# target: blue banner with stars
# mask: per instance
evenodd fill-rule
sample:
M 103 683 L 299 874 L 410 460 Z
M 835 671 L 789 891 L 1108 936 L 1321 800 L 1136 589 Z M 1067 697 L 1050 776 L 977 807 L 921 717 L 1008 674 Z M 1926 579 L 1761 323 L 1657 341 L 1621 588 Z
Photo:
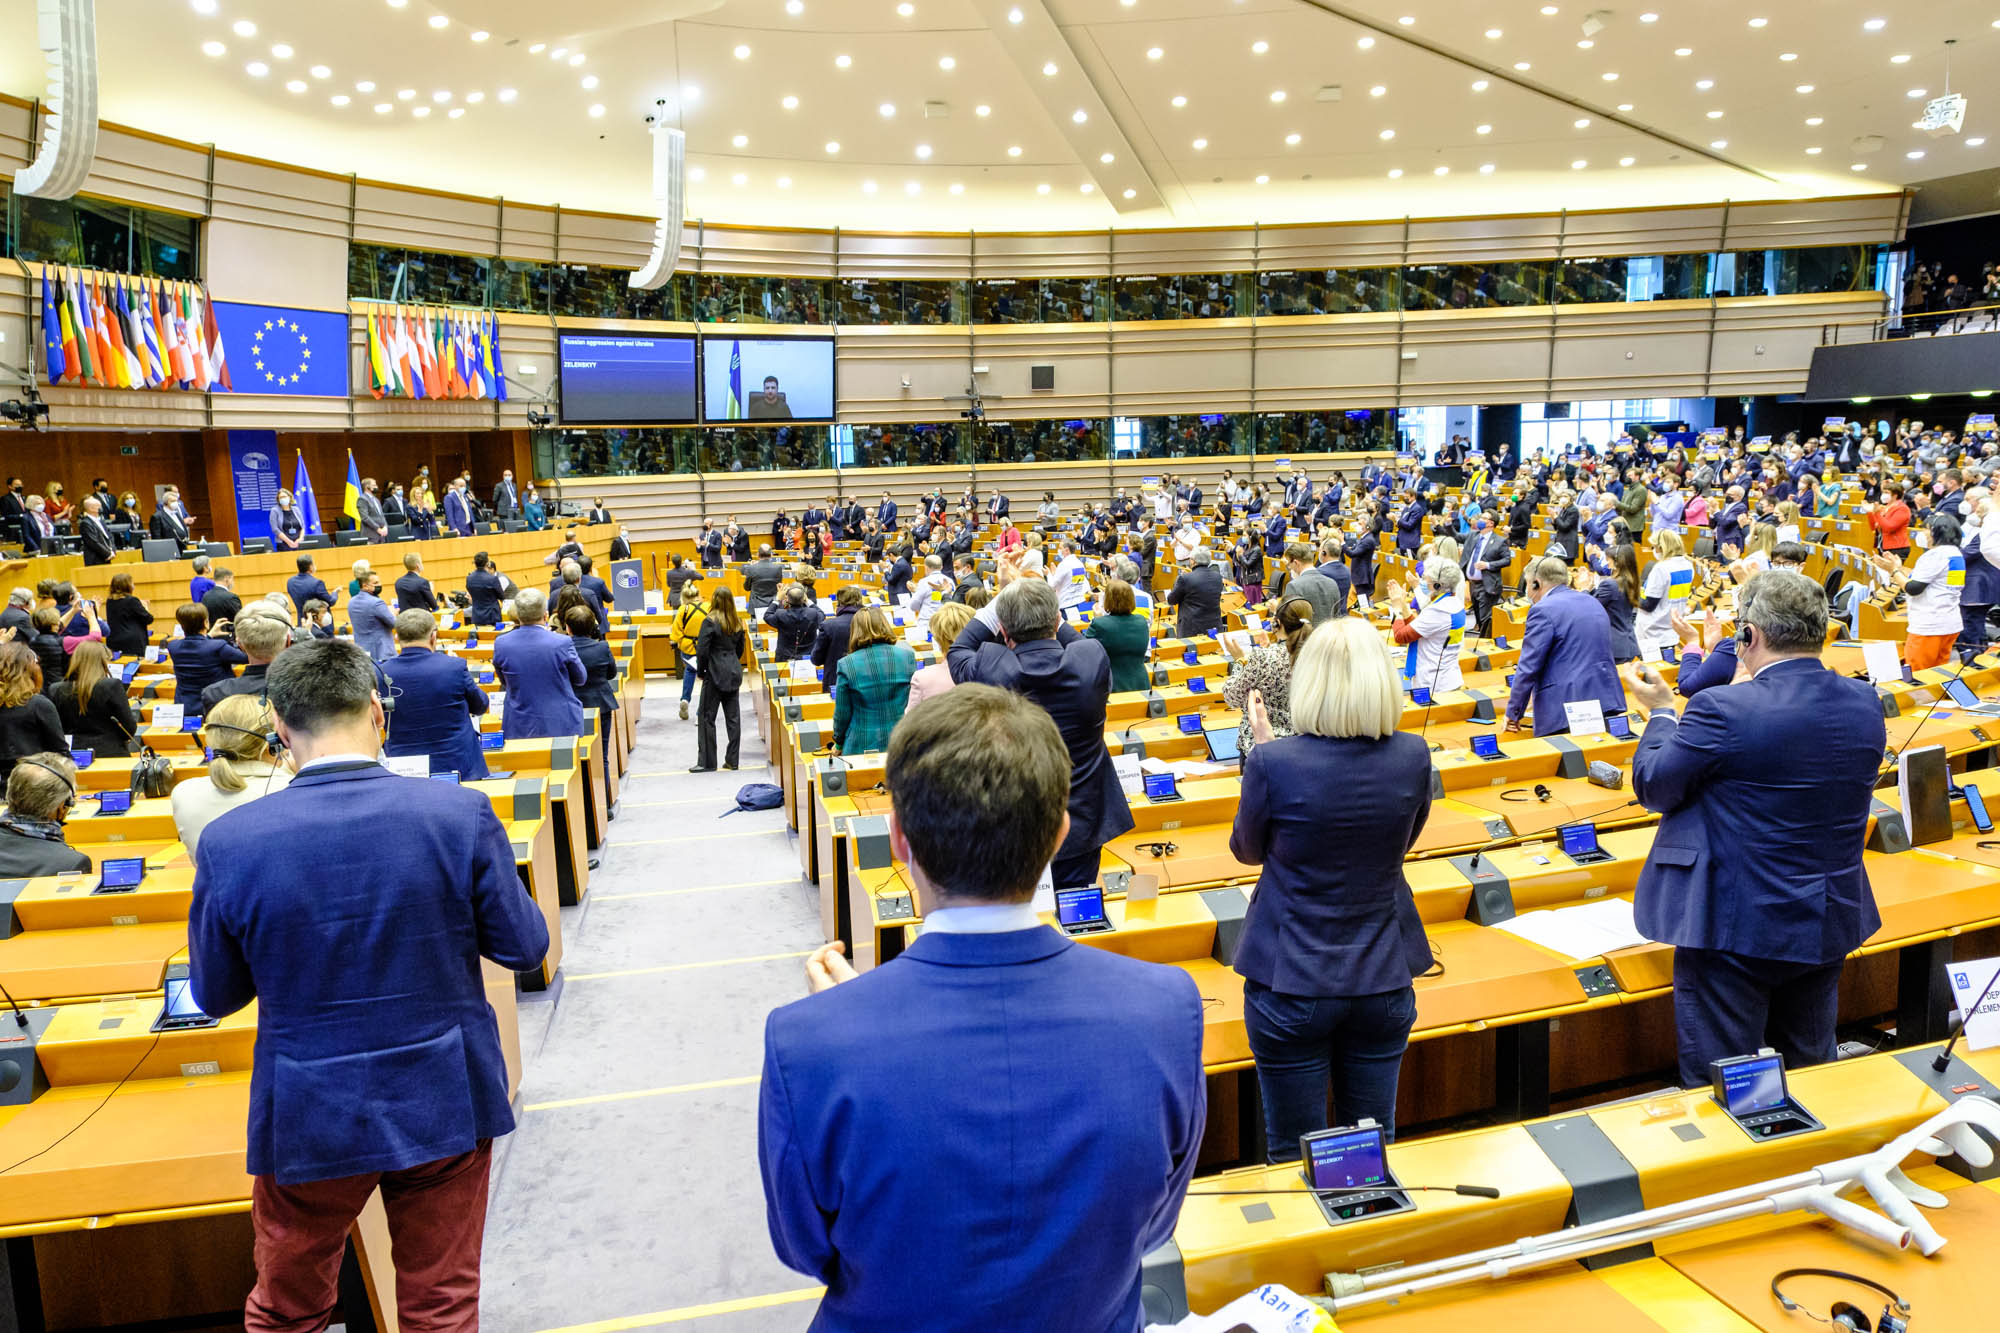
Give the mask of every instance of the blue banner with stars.
M 349 317 L 343 313 L 216 301 L 213 308 L 237 394 L 339 397 L 349 397 Z

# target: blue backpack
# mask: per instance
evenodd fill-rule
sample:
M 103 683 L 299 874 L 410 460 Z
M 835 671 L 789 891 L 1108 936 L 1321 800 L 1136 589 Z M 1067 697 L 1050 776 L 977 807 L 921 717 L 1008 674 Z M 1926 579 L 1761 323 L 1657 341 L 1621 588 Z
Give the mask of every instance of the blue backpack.
M 781 787 L 766 783 L 752 783 L 742 786 L 736 794 L 736 807 L 724 813 L 722 817 L 739 812 L 777 809 L 783 805 L 783 792 Z

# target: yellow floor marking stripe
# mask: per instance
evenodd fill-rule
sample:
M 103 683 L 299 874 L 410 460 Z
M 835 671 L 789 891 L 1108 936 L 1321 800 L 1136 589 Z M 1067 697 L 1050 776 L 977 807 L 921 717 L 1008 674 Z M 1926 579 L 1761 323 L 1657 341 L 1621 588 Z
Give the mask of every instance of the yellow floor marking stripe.
M 574 973 L 567 976 L 568 982 L 601 979 L 663 974 L 673 972 L 749 963 L 809 957 L 813 950 L 805 950 L 707 961 L 588 973 Z
M 523 1111 L 538 1111 L 679 1094 L 757 1084 L 761 1075 L 707 1081 L 683 1085 L 584 1096 L 527 1104 L 523 1107 Z
M 766 1308 L 818 1299 L 825 1294 L 825 1287 L 809 1288 L 716 1302 L 670 1310 L 542 1330 L 541 1333 L 618 1333 L 622 1331 L 685 1322 L 712 1316 Z
M 796 877 L 790 880 L 746 882 L 700 886 L 696 887 L 635 892 L 614 894 L 598 893 L 590 895 L 593 901 L 615 901 L 644 899 L 714 891 L 762 887 L 793 886 L 802 885 L 803 879 Z

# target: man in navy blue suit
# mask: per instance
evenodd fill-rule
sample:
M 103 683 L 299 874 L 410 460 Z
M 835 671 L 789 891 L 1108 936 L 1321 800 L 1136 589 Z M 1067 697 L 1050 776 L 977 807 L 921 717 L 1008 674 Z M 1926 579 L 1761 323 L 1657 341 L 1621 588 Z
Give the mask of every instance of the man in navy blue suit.
M 302 554 L 296 558 L 298 573 L 287 580 L 287 592 L 295 607 L 295 624 L 303 624 L 303 609 L 307 601 L 317 599 L 332 607 L 337 601 L 337 594 L 329 590 L 324 582 L 317 576 L 314 557 L 310 554 Z
M 463 478 L 454 479 L 444 498 L 444 516 L 447 526 L 455 536 L 472 536 L 473 519 L 471 502 L 464 488 Z
M 394 1238 L 400 1314 L 405 1327 L 476 1328 L 481 1252 L 492 1141 L 514 1126 L 497 1023 L 484 991 L 481 957 L 518 971 L 537 966 L 550 945 L 545 920 L 522 888 L 505 830 L 482 793 L 391 774 L 375 760 L 383 718 L 371 661 L 352 643 L 330 638 L 297 645 L 276 660 L 267 683 L 277 731 L 299 766 L 290 786 L 227 811 L 206 827 L 198 848 L 188 931 L 193 999 L 216 1018 L 261 1002 L 249 1096 L 248 1153 L 258 1278 L 246 1304 L 244 1327 L 255 1330 L 322 1327 L 335 1306 L 343 1251 L 351 1223 L 379 1185 Z M 300 855 L 300 850 L 353 847 L 358 831 L 395 845 L 391 856 Z
M 575 690 L 586 683 L 587 673 L 569 636 L 550 631 L 546 625 L 547 597 L 538 589 L 526 588 L 514 597 L 517 628 L 496 638 L 493 650 L 494 667 L 505 688 L 504 734 L 510 739 L 584 735 L 584 712 Z
M 1422 544 L 1422 525 L 1429 508 L 1421 497 L 1413 497 L 1399 512 L 1396 519 L 1396 544 L 1399 550 L 1408 553 L 1414 553 Z
M 884 532 L 895 532 L 898 514 L 898 507 L 888 492 L 884 492 L 876 512 L 876 519 Z
M 401 651 L 380 666 L 395 696 L 383 753 L 392 756 L 428 755 L 431 773 L 456 772 L 463 782 L 484 779 L 489 773 L 473 718 L 488 713 L 489 700 L 466 661 L 438 652 L 436 619 L 428 610 L 414 608 L 401 611 L 395 618 L 395 636 Z
M 168 641 L 165 647 L 175 675 L 174 699 L 184 706 L 184 717 L 201 716 L 201 696 L 208 686 L 232 677 L 232 666 L 247 664 L 249 658 L 243 651 L 223 638 L 211 636 L 207 610 L 201 605 L 189 603 L 177 608 L 176 619 L 182 631 L 181 635 Z
M 1139 1330 L 1141 1259 L 1172 1236 L 1205 1125 L 1201 999 L 1186 973 L 1075 944 L 1039 919 L 1031 901 L 1041 869 L 1065 835 L 1069 761 L 1063 737 L 1046 713 L 1005 691 L 963 683 L 917 706 L 898 723 L 887 756 L 891 851 L 904 864 L 924 915 L 924 933 L 896 959 L 857 978 L 834 942 L 808 960 L 809 996 L 768 1016 L 760 1097 L 759 1153 L 773 1244 L 785 1264 L 828 1285 L 813 1330 Z
M 1056 590 L 1039 578 L 1020 576 L 1010 559 L 1004 559 L 1000 576 L 1007 586 L 971 622 L 947 651 L 948 670 L 956 684 L 974 682 L 998 686 L 1026 696 L 1053 717 L 1069 750 L 1070 768 L 1068 803 L 1070 826 L 1050 869 L 1056 888 L 1095 884 L 1099 878 L 1102 846 L 1135 825 L 1102 736 L 1110 686 L 1110 661 L 1101 644 L 1079 635 L 1061 620 Z
M 1738 632 L 1738 656 L 1749 681 L 1699 692 L 1676 719 L 1673 690 L 1648 669 L 1630 679 L 1631 697 L 1651 715 L 1634 758 L 1634 794 L 1662 819 L 1635 895 L 1635 923 L 1648 938 L 1675 946 L 1673 982 L 1681 1085 L 1695 1088 L 1710 1083 L 1709 1061 L 1772 1046 L 1794 1067 L 1830 1061 L 1836 1054 L 1837 989 L 1844 959 L 1881 926 L 1862 860 L 1870 806 L 1887 735 L 1880 704 L 1872 686 L 1828 670 L 1819 661 L 1828 620 L 1824 591 L 1815 581 L 1791 571 L 1769 571 L 1750 581 L 1755 594 Z
M 1569 587 L 1567 564 L 1554 556 L 1545 556 L 1530 562 L 1523 576 L 1524 591 L 1531 602 L 1518 663 L 1510 688 L 1504 729 L 1518 732 L 1523 714 L 1532 702 L 1535 736 L 1568 731 L 1569 725 L 1565 703 L 1596 700 L 1605 716 L 1625 709 L 1624 693 L 1612 658 L 1609 617 L 1598 599 Z

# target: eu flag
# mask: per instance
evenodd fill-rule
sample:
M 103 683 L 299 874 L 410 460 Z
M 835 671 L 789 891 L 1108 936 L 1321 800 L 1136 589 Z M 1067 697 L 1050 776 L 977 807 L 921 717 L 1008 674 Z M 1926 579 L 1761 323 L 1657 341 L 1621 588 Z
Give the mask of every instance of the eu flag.
M 349 397 L 349 319 L 345 313 L 216 301 L 212 305 L 220 335 L 227 350 L 236 392 L 247 394 L 335 397 Z
M 322 530 L 316 498 L 304 460 L 302 451 L 298 450 L 293 491 L 294 505 L 301 515 L 306 535 L 320 534 Z

